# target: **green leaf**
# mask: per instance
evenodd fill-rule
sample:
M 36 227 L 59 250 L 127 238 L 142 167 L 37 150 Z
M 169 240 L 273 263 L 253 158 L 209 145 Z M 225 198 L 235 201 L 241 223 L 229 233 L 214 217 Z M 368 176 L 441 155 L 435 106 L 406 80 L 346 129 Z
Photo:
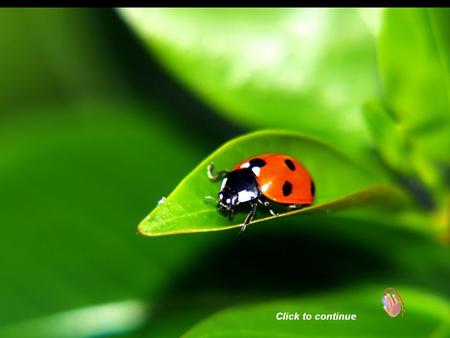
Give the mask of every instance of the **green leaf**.
M 149 308 L 145 302 L 134 300 L 127 300 L 125 301 L 102 304 L 79 309 L 75 309 L 54 314 L 44 317 L 16 323 L 12 324 L 0 329 L 0 334 L 2 337 L 15 338 L 13 337 L 39 338 L 43 337 L 50 338 L 83 338 L 88 337 L 111 336 L 130 332 L 144 325 L 149 312 Z
M 217 196 L 220 182 L 211 182 L 206 176 L 206 167 L 210 162 L 214 162 L 218 170 L 229 169 L 242 160 L 248 157 L 264 153 L 275 152 L 288 154 L 298 159 L 306 166 L 313 178 L 316 189 L 316 198 L 313 206 L 279 215 L 284 216 L 314 211 L 329 212 L 333 210 L 364 202 L 370 199 L 380 198 L 387 204 L 399 196 L 395 190 L 383 185 L 384 180 L 372 171 L 358 166 L 348 158 L 329 146 L 316 140 L 303 136 L 297 133 L 282 131 L 260 131 L 241 136 L 225 144 L 201 163 L 183 180 L 166 200 L 158 206 L 139 224 L 138 229 L 141 234 L 152 236 L 183 233 L 211 231 L 228 229 L 238 227 L 242 224 L 245 214 L 239 214 L 231 221 L 218 212 L 214 203 L 205 201 L 205 196 Z M 255 222 L 272 219 L 265 214 L 263 218 L 257 217 Z
M 413 171 L 413 165 L 410 158 L 411 152 L 411 145 L 404 133 L 401 126 L 389 112 L 387 109 L 377 102 L 369 102 L 364 105 L 363 111 L 369 129 L 372 135 L 372 138 L 384 160 L 387 163 L 393 168 L 407 175 L 411 175 Z
M 0 251 L 1 278 L 0 283 L 0 326 L 54 314 L 63 311 L 130 299 L 154 300 L 170 284 L 179 268 L 194 263 L 202 248 L 214 239 L 202 237 L 188 240 L 184 238 L 166 238 L 150 243 L 136 235 L 135 224 L 145 214 L 145 210 L 159 199 L 161 192 L 170 191 L 174 182 L 200 158 L 202 143 L 169 122 L 163 113 L 151 106 L 139 107 L 129 102 L 112 102 L 108 104 L 72 105 L 68 107 L 27 111 L 17 117 L 3 118 L 0 127 L 0 169 L 2 236 Z M 162 175 L 169 175 L 171 179 L 161 179 Z M 170 255 L 163 254 L 170 247 Z M 174 156 L 166 157 L 168 151 Z
M 450 52 L 450 45 L 448 41 L 448 23 L 450 19 L 450 9 L 426 9 L 422 8 L 408 9 L 391 9 L 384 10 L 382 24 L 378 36 L 378 52 L 379 66 L 386 103 L 396 120 L 411 143 L 412 164 L 420 174 L 423 181 L 437 192 L 445 196 L 442 190 L 447 188 L 446 177 L 450 163 L 448 152 L 450 145 L 450 71 L 448 63 Z
M 118 59 L 110 50 L 108 38 L 105 34 L 105 12 L 100 15 L 94 10 L 77 10 L 65 8 L 38 9 L 12 8 L 1 10 L 0 15 L 0 71 L 2 77 L 0 84 L 0 115 L 19 110 L 26 109 L 32 105 L 57 105 L 68 100 L 90 100 L 103 98 L 107 100 L 117 95 L 125 95 L 129 94 L 125 79 L 117 64 Z
M 449 70 L 448 66 L 449 46 L 442 45 L 441 36 L 436 30 L 440 30 L 444 24 L 447 29 L 448 22 L 440 22 L 436 20 L 440 16 L 439 11 L 415 8 L 417 9 L 386 9 L 384 13 L 383 22 L 379 36 L 378 45 L 380 69 L 387 101 L 395 114 L 407 130 L 418 135 L 435 132 L 444 127 L 448 127 L 449 118 Z M 444 8 L 443 15 L 449 17 L 450 11 Z
M 184 84 L 224 115 L 240 124 L 254 128 L 285 128 L 321 138 L 342 146 L 343 151 L 358 158 L 365 157 L 370 141 L 360 110 L 361 104 L 369 97 L 376 95 L 376 64 L 373 38 L 356 9 L 304 9 L 122 9 L 121 13 L 165 66 Z
M 450 305 L 448 301 L 438 296 L 406 287 L 397 287 L 405 303 L 405 317 L 403 321 L 400 316 L 392 319 L 384 312 L 381 300 L 385 286 L 372 286 L 363 288 L 342 290 L 338 292 L 302 298 L 285 300 L 235 307 L 224 310 L 200 322 L 183 336 L 187 338 L 213 337 L 222 338 L 231 337 L 235 338 L 244 337 L 355 337 L 447 337 L 450 332 L 449 317 Z M 299 313 L 302 318 L 304 313 L 312 315 L 312 320 L 284 321 L 276 320 L 276 315 L 281 312 Z M 356 320 L 314 320 L 316 314 L 332 314 L 337 313 L 342 314 L 356 314 Z

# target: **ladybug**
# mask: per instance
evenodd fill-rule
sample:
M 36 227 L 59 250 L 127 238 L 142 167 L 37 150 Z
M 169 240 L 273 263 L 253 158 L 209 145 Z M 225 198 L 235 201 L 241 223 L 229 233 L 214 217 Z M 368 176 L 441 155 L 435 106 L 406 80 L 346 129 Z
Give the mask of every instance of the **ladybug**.
M 210 163 L 207 168 L 207 173 L 210 180 L 215 181 L 223 178 L 218 198 L 217 208 L 231 219 L 236 209 L 241 208 L 251 208 L 241 228 L 241 232 L 250 224 L 256 212 L 258 205 L 262 205 L 267 208 L 272 215 L 277 215 L 273 208 L 275 206 L 283 206 L 294 210 L 312 204 L 315 193 L 314 183 L 309 173 L 299 161 L 290 156 L 277 153 L 268 153 L 249 158 L 238 163 L 229 171 L 221 171 L 216 174 L 213 173 L 214 164 Z

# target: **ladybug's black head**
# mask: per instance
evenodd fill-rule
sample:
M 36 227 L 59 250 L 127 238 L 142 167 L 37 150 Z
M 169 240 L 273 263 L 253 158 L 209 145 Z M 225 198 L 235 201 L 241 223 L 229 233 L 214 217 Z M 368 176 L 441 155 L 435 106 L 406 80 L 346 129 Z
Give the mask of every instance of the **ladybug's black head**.
M 227 211 L 228 212 L 232 209 L 239 203 L 238 194 L 230 187 L 225 185 L 225 186 L 219 193 L 218 198 L 219 196 L 218 207 L 223 212 Z
M 251 202 L 257 199 L 259 195 L 259 191 L 257 185 L 253 172 L 247 169 L 240 169 L 229 172 L 223 179 L 221 189 L 218 196 L 219 200 L 218 207 L 222 212 L 226 212 L 230 216 L 232 212 L 235 207 L 241 204 Z

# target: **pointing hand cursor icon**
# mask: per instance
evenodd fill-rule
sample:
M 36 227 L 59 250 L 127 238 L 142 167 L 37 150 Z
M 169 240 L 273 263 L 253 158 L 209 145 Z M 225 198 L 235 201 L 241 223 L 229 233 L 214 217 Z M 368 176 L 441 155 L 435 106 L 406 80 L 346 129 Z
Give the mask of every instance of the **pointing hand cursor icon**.
M 384 295 L 382 298 L 383 307 L 386 313 L 391 317 L 396 317 L 402 310 L 402 318 L 404 318 L 404 306 L 403 301 L 401 297 L 397 291 L 393 288 L 388 288 L 384 290 Z M 388 293 L 388 290 L 392 290 L 395 294 Z

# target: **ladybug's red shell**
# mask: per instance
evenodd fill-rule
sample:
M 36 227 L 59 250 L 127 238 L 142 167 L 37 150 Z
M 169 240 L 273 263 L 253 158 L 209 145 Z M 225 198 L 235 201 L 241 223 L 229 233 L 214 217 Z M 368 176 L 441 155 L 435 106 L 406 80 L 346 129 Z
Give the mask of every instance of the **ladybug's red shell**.
M 302 164 L 297 160 L 287 155 L 273 153 L 269 153 L 251 157 L 237 164 L 231 171 L 251 167 L 254 174 L 255 174 L 259 190 L 268 199 L 281 204 L 289 204 L 308 205 L 312 203 L 314 199 L 314 184 L 309 174 Z

